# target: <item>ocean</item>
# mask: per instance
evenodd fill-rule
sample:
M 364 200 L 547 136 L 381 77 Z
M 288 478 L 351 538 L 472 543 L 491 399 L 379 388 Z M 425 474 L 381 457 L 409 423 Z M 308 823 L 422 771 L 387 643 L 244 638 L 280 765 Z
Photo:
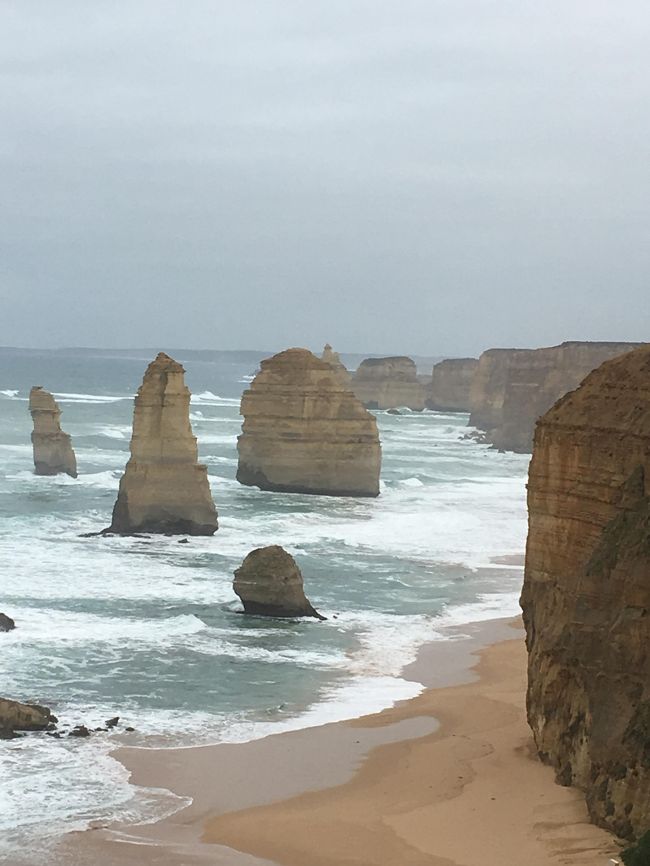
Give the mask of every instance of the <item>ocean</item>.
M 183 805 L 174 795 L 130 787 L 125 769 L 108 754 L 117 745 L 168 746 L 245 741 L 274 732 L 358 716 L 416 695 L 421 687 L 400 677 L 424 642 L 446 639 L 442 626 L 516 614 L 523 570 L 494 560 L 523 553 L 526 533 L 525 485 L 528 456 L 498 453 L 465 438 L 467 415 L 430 412 L 376 413 L 383 449 L 381 496 L 375 500 L 277 494 L 241 486 L 235 481 L 240 396 L 266 352 L 171 352 L 184 366 L 192 396 L 191 420 L 219 514 L 220 530 L 211 538 L 110 538 L 81 536 L 108 527 L 121 473 L 128 457 L 134 394 L 155 352 L 0 350 L 0 609 L 16 620 L 16 630 L 0 636 L 0 696 L 49 705 L 62 725 L 95 727 L 117 714 L 122 720 L 114 732 L 80 740 L 33 735 L 0 743 L 0 857 L 29 861 L 52 847 L 58 833 L 112 819 L 153 820 Z M 242 616 L 232 589 L 233 571 L 252 548 L 279 543 L 297 557 L 308 596 L 327 622 L 278 620 Z M 73 437 L 80 478 L 39 478 L 33 474 L 28 392 L 35 383 L 52 391 L 62 410 L 62 428 Z

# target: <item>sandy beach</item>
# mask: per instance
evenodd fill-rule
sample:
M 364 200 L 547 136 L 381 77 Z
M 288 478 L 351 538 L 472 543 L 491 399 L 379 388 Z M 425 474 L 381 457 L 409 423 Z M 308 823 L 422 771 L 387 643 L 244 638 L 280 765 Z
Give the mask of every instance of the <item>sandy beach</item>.
M 133 783 L 151 788 L 165 788 L 192 799 L 191 805 L 159 823 L 147 826 L 99 828 L 69 837 L 55 861 L 77 866 L 88 864 L 189 864 L 205 862 L 238 866 L 330 866 L 348 864 L 359 866 L 493 866 L 582 864 L 605 865 L 620 849 L 610 835 L 590 824 L 581 793 L 555 785 L 552 771 L 537 761 L 525 717 L 525 649 L 519 624 L 510 620 L 471 625 L 469 640 L 447 640 L 428 645 L 405 675 L 428 686 L 420 696 L 381 713 L 351 721 L 281 734 L 244 744 L 163 750 L 123 749 L 116 755 L 131 770 Z

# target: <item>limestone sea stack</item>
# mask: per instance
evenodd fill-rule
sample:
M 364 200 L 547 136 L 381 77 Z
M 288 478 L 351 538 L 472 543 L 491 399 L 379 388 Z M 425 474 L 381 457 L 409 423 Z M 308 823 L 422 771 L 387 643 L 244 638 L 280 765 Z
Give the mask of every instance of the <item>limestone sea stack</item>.
M 334 351 L 329 343 L 324 346 L 324 347 L 321 359 L 330 365 L 345 386 L 349 388 L 351 381 L 351 376 L 347 369 L 341 361 L 338 353 Z
M 217 515 L 209 485 L 206 466 L 198 463 L 197 441 L 192 432 L 189 417 L 190 392 L 185 384 L 183 367 L 166 354 L 160 353 L 148 367 L 136 396 L 130 450 L 131 455 L 122 478 L 109 532 L 128 535 L 137 532 L 200 535 L 212 535 L 217 529 Z
M 320 620 L 326 619 L 315 610 L 305 595 L 302 574 L 293 557 L 280 546 L 274 545 L 253 550 L 247 555 L 242 564 L 235 572 L 233 588 L 242 601 L 245 613 L 249 614 L 282 617 L 314 617 Z
M 470 400 L 471 387 L 478 365 L 478 360 L 474 358 L 454 358 L 443 360 L 433 366 L 431 381 L 427 390 L 426 399 L 426 406 L 431 409 L 446 412 L 470 412 L 471 407 Z
M 352 390 L 367 408 L 382 410 L 392 408 L 406 407 L 418 411 L 424 409 L 425 399 L 425 388 L 418 378 L 416 364 L 411 358 L 401 356 L 397 357 L 369 358 L 362 361 L 352 378 Z
M 260 371 L 242 397 L 241 410 L 244 420 L 238 443 L 239 460 L 237 478 L 240 483 L 274 491 L 341 496 L 375 497 L 379 494 L 381 452 L 376 421 L 350 390 L 346 388 L 330 365 L 303 348 L 291 348 L 263 361 Z
M 587 375 L 605 361 L 637 348 L 641 344 L 635 343 L 582 342 L 567 342 L 557 346 L 538 349 L 490 349 L 481 355 L 470 393 L 471 413 L 469 424 L 485 432 L 485 440 L 497 448 L 528 454 L 532 449 L 533 433 L 536 421 L 561 397 L 578 386 Z
M 529 653 L 527 706 L 528 716 L 540 757 L 554 767 L 560 783 L 583 788 L 592 819 L 623 837 L 635 837 L 650 828 L 650 345 L 609 361 L 588 376 L 581 386 L 558 402 L 537 424 L 528 488 L 529 526 L 522 604 Z
M 73 478 L 77 477 L 76 457 L 71 444 L 70 436 L 61 430 L 60 421 L 61 412 L 56 402 L 50 393 L 40 386 L 33 386 L 30 392 L 29 408 L 33 421 L 32 441 L 35 470 L 35 474 L 49 476 L 60 474 L 67 474 Z

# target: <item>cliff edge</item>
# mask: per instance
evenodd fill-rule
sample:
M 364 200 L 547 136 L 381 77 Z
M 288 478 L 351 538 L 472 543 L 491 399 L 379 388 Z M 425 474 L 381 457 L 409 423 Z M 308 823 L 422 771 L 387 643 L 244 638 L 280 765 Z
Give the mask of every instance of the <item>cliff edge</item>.
M 554 767 L 560 783 L 584 789 L 591 818 L 620 836 L 632 838 L 650 828 L 650 347 L 643 347 L 607 362 L 590 374 L 579 388 L 562 398 L 537 424 L 528 487 L 529 527 L 522 604 L 529 653 L 527 707 L 529 720 L 540 757 Z

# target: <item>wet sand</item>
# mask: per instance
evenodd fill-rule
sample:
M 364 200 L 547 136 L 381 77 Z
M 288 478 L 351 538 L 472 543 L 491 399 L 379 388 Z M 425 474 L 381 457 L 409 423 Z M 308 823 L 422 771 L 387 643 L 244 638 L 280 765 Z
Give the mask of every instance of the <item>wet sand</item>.
M 275 735 L 250 743 L 167 750 L 122 749 L 115 755 L 131 770 L 133 783 L 151 788 L 163 788 L 193 799 L 191 805 L 159 823 L 142 827 L 116 826 L 70 835 L 53 862 L 74 866 L 136 866 L 207 863 L 229 866 L 384 866 L 558 866 L 567 864 L 604 866 L 619 848 L 608 834 L 589 824 L 581 793 L 555 785 L 552 771 L 537 762 L 525 718 L 525 651 L 520 629 L 503 620 L 448 630 L 449 640 L 428 644 L 404 676 L 428 686 L 420 696 L 381 713 L 351 721 Z

